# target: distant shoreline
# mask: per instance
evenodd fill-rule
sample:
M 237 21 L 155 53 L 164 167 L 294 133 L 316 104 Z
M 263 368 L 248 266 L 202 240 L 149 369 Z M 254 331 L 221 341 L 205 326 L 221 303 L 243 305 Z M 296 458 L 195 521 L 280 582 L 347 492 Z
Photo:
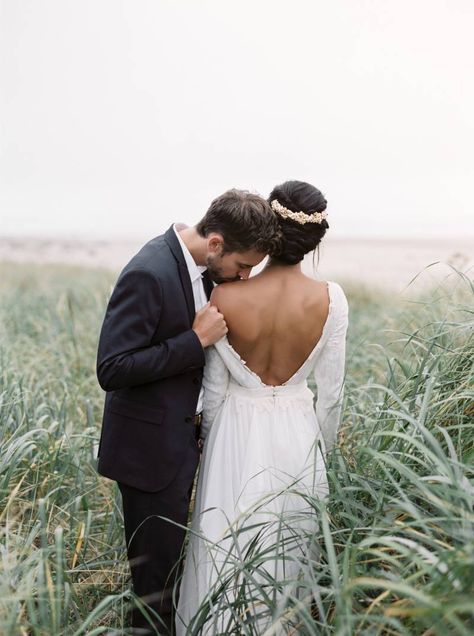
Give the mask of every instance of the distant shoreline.
M 422 270 L 438 260 L 444 264 L 429 269 L 421 275 L 426 281 L 433 282 L 453 273 L 452 267 L 467 273 L 470 278 L 474 278 L 474 241 L 467 238 L 402 239 L 389 237 L 377 239 L 370 238 L 326 237 L 321 245 L 319 265 L 316 271 L 317 278 L 346 281 L 397 290 L 401 290 Z M 71 239 L 0 236 L 0 262 L 76 265 L 93 268 L 105 268 L 118 273 L 143 244 L 142 240 Z M 303 268 L 306 273 L 314 275 L 311 253 L 305 260 Z

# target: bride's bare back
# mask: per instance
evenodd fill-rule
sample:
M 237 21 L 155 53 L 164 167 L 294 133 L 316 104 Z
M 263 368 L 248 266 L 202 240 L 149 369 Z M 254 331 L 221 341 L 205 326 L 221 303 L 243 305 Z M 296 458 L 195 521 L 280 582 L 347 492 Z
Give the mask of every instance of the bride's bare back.
M 247 366 L 260 377 L 266 385 L 280 385 L 289 379 L 303 364 L 319 340 L 321 336 L 329 311 L 329 299 L 327 283 L 316 281 L 304 275 L 298 266 L 272 266 L 264 269 L 261 273 L 247 280 L 223 284 L 215 288 L 210 300 L 224 315 L 229 330 L 228 338 L 231 345 L 246 362 Z

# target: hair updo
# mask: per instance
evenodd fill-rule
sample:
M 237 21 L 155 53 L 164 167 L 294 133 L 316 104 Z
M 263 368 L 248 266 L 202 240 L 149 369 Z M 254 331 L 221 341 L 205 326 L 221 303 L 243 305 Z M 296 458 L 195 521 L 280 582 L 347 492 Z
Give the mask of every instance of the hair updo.
M 309 223 L 301 224 L 293 220 L 282 217 L 276 213 L 282 234 L 281 244 L 278 252 L 271 254 L 272 258 L 280 262 L 290 265 L 296 264 L 303 260 L 305 254 L 315 249 L 319 244 L 329 226 L 325 218 L 319 223 Z M 273 189 L 268 199 L 269 204 L 275 199 L 286 208 L 294 212 L 302 212 L 310 215 L 315 212 L 323 212 L 327 206 L 327 201 L 321 192 L 313 186 L 305 182 L 292 180 L 277 186 Z

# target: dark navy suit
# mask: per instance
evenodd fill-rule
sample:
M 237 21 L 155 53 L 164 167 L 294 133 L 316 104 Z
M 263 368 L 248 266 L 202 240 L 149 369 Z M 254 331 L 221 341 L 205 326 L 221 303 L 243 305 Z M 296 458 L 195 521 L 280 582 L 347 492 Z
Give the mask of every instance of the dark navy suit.
M 121 272 L 109 302 L 100 335 L 97 363 L 98 380 L 106 395 L 99 451 L 98 471 L 102 475 L 118 482 L 122 494 L 125 531 L 135 593 L 144 598 L 170 628 L 173 621 L 171 591 L 185 533 L 171 523 L 157 518 L 163 516 L 181 524 L 186 524 L 192 485 L 199 458 L 194 418 L 203 375 L 204 351 L 196 334 L 192 329 L 195 311 L 192 287 L 183 253 L 172 226 L 165 234 L 148 242 Z M 139 627 L 146 624 L 140 613 L 135 612 L 132 625 Z M 208 276 L 203 276 L 206 293 L 210 295 L 212 284 Z M 158 627 L 158 634 L 168 632 Z

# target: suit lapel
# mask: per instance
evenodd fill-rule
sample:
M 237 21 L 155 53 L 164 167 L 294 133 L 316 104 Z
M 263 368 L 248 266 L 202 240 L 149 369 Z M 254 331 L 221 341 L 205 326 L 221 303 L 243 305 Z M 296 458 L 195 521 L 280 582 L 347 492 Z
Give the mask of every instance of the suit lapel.
M 210 298 L 210 296 L 214 287 L 214 284 L 213 284 L 209 274 L 208 270 L 205 270 L 202 275 L 204 288 L 208 301 Z
M 190 322 L 192 324 L 194 320 L 195 314 L 195 310 L 194 297 L 188 269 L 185 263 L 179 263 L 179 270 L 181 281 L 185 296 L 187 305 Z
M 186 301 L 189 316 L 190 324 L 193 324 L 195 313 L 195 307 L 192 286 L 188 270 L 181 247 L 175 233 L 173 226 L 171 226 L 167 231 L 164 236 L 178 264 L 178 269 L 182 286 Z

